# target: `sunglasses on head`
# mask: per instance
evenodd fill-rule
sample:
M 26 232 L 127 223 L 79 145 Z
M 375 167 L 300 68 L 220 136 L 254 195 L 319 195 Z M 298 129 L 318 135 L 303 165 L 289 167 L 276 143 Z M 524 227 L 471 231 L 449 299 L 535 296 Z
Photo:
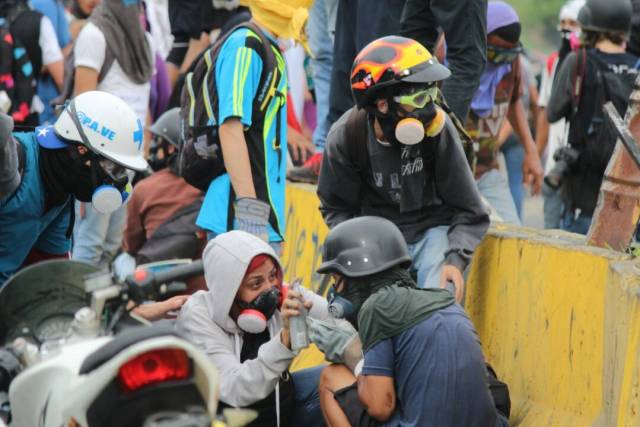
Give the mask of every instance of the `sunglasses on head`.
M 522 45 L 512 48 L 503 48 L 495 46 L 488 45 L 487 50 L 487 60 L 495 64 L 508 64 L 513 62 L 523 51 Z
M 411 106 L 415 108 L 423 108 L 430 102 L 434 102 L 437 98 L 438 90 L 437 86 L 434 84 L 426 87 L 416 87 L 408 90 L 397 96 L 393 97 L 393 100 L 398 103 Z

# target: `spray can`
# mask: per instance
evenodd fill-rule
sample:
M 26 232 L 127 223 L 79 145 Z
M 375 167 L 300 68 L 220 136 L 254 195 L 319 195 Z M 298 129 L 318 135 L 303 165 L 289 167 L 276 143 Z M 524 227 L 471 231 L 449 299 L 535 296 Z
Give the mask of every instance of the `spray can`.
M 300 309 L 299 309 L 301 315 L 289 318 L 290 338 L 292 351 L 297 354 L 300 350 L 308 347 L 310 343 L 306 321 L 307 315 L 307 310 L 303 305 L 301 300 Z M 291 286 L 291 290 L 300 292 L 301 288 L 299 279 L 296 279 Z

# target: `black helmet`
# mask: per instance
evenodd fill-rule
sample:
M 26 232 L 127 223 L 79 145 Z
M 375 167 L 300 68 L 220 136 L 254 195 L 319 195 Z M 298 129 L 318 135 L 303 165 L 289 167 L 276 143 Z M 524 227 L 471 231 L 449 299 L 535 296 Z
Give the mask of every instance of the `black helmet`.
M 163 113 L 148 129 L 153 135 L 161 137 L 177 148 L 179 146 L 180 110 L 178 106 Z
M 597 32 L 624 33 L 629 33 L 631 25 L 632 7 L 630 0 L 587 0 L 586 4 L 580 9 L 578 16 L 578 20 L 583 30 Z
M 402 234 L 395 224 L 385 218 L 370 216 L 365 216 L 348 220 L 338 225 L 330 231 L 324 243 L 323 250 L 323 261 L 317 271 L 322 274 L 337 272 L 347 277 L 352 278 L 362 277 L 381 272 L 397 265 L 410 266 L 411 260 L 406 243 Z

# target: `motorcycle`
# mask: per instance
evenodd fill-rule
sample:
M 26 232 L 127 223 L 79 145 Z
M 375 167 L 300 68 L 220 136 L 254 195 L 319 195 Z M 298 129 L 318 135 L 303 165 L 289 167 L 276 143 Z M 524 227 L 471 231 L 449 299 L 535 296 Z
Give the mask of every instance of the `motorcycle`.
M 253 415 L 241 410 L 225 411 L 223 420 L 215 420 L 219 393 L 217 371 L 203 352 L 176 334 L 171 324 L 150 325 L 148 321 L 135 314 L 133 308 L 146 300 L 157 301 L 184 290 L 184 279 L 202 273 L 202 261 L 154 271 L 140 268 L 123 281 L 117 280 L 109 273 L 79 261 L 53 260 L 31 266 L 14 275 L 0 291 L 0 343 L 4 345 L 0 350 L 0 418 L 10 426 L 77 427 L 137 426 L 152 427 L 205 426 L 218 425 L 240 426 L 251 421 Z

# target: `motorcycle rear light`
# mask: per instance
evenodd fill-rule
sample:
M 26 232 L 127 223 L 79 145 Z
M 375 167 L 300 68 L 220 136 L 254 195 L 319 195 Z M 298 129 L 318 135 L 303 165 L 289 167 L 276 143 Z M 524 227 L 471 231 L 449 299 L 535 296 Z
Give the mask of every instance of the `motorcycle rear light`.
M 189 357 L 184 350 L 176 349 L 161 349 L 148 352 L 140 355 L 129 361 L 120 367 L 118 375 L 118 380 L 122 391 L 126 393 L 133 392 L 152 384 L 168 381 L 185 379 L 190 377 L 192 369 Z

